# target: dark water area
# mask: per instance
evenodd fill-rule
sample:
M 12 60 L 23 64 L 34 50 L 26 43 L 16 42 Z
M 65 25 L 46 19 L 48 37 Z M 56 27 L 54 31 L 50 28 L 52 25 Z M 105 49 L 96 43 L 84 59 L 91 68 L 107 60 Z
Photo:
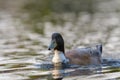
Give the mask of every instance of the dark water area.
M 78 13 L 68 12 L 57 14 L 52 14 L 52 15 L 48 17 L 48 16 L 44 16 L 45 18 L 41 21 L 38 16 L 33 9 L 32 13 L 32 17 L 28 14 L 32 12 L 24 13 L 19 12 L 17 5 L 19 8 L 22 4 L 23 6 L 22 0 L 16 3 L 16 0 L 14 3 L 10 3 L 6 0 L 7 4 L 7 5 L 2 6 L 4 2 L 4 4 L 6 4 L 4 1 L 0 1 L 0 55 L 0 80 L 52 80 L 56 77 L 64 78 L 61 80 L 120 80 L 120 14 L 118 6 L 119 6 L 119 0 L 111 0 L 111 1 L 107 3 L 107 0 L 104 1 L 99 3 L 96 8 L 98 11 L 91 15 L 91 13 L 85 11 Z M 79 66 L 73 65 L 72 67 L 63 69 L 59 68 L 54 68 L 52 67 L 48 69 L 41 67 L 41 64 L 46 64 L 50 63 L 51 66 L 51 60 L 53 56 L 52 52 L 48 51 L 48 45 L 50 44 L 51 36 L 52 32 L 58 32 L 62 34 L 65 41 L 65 51 L 67 51 L 74 48 L 79 47 L 93 46 L 100 43 L 103 45 L 102 61 L 103 61 L 101 66 L 95 66 L 91 65 L 87 66 Z M 46 17 L 49 19 L 47 20 L 46 21 Z M 11 6 L 13 7 L 15 8 L 11 8 Z M 112 7 L 110 6 L 113 5 Z

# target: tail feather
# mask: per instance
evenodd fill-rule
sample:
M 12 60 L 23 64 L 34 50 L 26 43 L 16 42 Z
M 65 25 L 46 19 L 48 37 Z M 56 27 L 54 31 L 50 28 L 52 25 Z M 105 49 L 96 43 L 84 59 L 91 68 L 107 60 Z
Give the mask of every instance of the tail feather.
M 98 45 L 96 45 L 97 48 L 100 52 L 102 55 L 102 44 Z

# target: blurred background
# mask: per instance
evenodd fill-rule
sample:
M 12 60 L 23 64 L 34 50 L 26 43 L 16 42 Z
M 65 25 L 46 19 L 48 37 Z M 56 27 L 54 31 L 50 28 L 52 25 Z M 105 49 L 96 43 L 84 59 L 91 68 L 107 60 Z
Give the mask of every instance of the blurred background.
M 24 67 L 29 65 L 33 62 L 34 63 L 33 59 L 37 57 L 38 57 L 42 60 L 46 60 L 48 52 L 47 53 L 47 48 L 50 42 L 51 38 L 51 34 L 54 32 L 58 32 L 62 34 L 65 41 L 65 46 L 66 50 L 68 50 L 77 47 L 85 46 L 89 46 L 99 44 L 103 44 L 103 57 L 106 58 L 116 59 L 120 59 L 120 6 L 120 0 L 0 0 L 0 62 L 1 60 L 0 68 L 4 70 L 4 69 L 19 68 Z M 8 75 L 7 75 L 9 79 L 12 74 L 12 80 L 13 78 L 17 79 L 13 76 L 17 74 L 13 73 Z M 0 77 L 0 80 L 5 79 L 2 74 Z M 18 77 L 16 78 L 23 78 L 23 76 L 17 75 Z M 26 63 L 21 63 L 23 61 Z
M 24 36 L 29 39 L 33 38 L 38 41 L 37 42 L 41 45 L 38 47 L 41 47 L 45 49 L 48 45 L 50 41 L 50 37 L 53 32 L 59 32 L 64 35 L 63 36 L 65 40 L 65 44 L 67 49 L 69 49 L 78 46 L 91 44 L 102 43 L 104 47 L 105 51 L 106 54 L 113 53 L 118 55 L 120 48 L 120 24 L 119 26 L 120 18 L 120 13 L 119 15 L 120 10 L 119 5 L 120 5 L 120 1 L 118 0 L 68 0 L 20 0 L 0 0 L 0 32 L 4 33 L 0 35 L 7 35 L 3 37 L 11 36 L 15 36 L 13 37 L 19 36 L 23 37 Z M 34 38 L 35 36 L 39 36 L 37 40 Z M 34 37 L 30 37 L 29 33 L 33 35 L 30 35 Z M 12 28 L 14 31 L 9 30 Z M 7 32 L 3 31 L 3 27 L 5 31 Z M 7 29 L 8 30 L 10 31 L 8 33 Z

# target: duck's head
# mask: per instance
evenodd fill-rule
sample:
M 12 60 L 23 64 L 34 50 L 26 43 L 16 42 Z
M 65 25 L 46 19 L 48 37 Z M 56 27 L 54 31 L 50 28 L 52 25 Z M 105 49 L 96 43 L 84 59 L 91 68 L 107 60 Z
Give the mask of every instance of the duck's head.
M 63 52 L 64 53 L 65 52 L 64 49 L 64 41 L 60 33 L 53 33 L 51 39 L 52 37 L 51 41 L 51 45 L 50 43 L 48 50 L 53 50 L 51 49 L 56 50 Z

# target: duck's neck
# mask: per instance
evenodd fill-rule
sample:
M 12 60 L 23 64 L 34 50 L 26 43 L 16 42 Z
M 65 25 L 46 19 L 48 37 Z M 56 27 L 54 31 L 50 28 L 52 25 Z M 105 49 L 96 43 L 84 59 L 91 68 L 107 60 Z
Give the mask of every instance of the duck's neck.
M 54 51 L 58 51 L 63 52 L 64 55 L 65 52 L 64 47 L 64 43 L 60 43 L 62 44 L 58 44 L 56 48 L 55 47 Z
M 54 63 L 67 63 L 68 61 L 68 59 L 67 59 L 62 51 L 54 50 L 54 55 L 52 61 Z

